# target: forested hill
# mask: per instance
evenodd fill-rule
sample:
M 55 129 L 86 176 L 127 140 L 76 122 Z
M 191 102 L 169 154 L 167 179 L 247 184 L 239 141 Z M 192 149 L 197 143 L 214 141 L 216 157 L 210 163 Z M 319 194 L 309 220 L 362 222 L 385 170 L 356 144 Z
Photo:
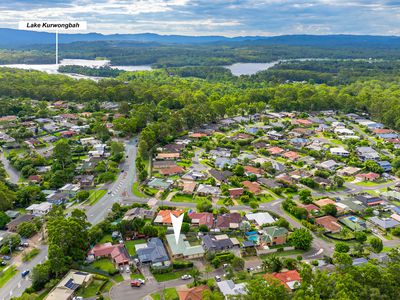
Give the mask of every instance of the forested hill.
M 104 41 L 130 41 L 144 43 L 181 44 L 208 44 L 212 43 L 235 44 L 287 45 L 298 46 L 331 47 L 345 46 L 348 47 L 370 47 L 374 46 L 394 48 L 400 47 L 400 37 L 394 36 L 377 36 L 355 35 L 287 35 L 267 37 L 268 36 L 243 36 L 235 37 L 213 36 L 195 36 L 173 35 L 161 35 L 153 33 L 127 34 L 116 34 L 106 35 L 98 33 L 89 33 L 85 34 L 59 34 L 59 43 L 83 42 Z M 0 47 L 5 47 L 9 49 L 14 49 L 23 46 L 38 44 L 53 44 L 55 39 L 53 33 L 29 31 L 4 28 L 0 28 Z

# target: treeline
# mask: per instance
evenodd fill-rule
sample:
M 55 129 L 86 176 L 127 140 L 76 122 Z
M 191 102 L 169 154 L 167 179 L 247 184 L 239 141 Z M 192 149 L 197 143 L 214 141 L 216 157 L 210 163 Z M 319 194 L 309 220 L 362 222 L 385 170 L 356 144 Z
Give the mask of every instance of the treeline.
M 396 60 L 309 60 L 295 60 L 282 62 L 267 70 L 263 71 L 251 76 L 251 80 L 258 81 L 270 81 L 275 83 L 296 82 L 306 81 L 312 83 L 325 83 L 329 85 L 342 85 L 352 83 L 361 80 L 366 80 L 374 78 L 381 80 L 390 80 L 399 75 L 400 61 Z
M 134 42 L 130 41 L 99 41 L 97 42 L 76 42 L 68 44 L 64 44 L 60 50 L 60 58 L 71 58 L 94 59 L 100 56 L 110 58 L 112 65 L 150 65 L 161 68 L 187 66 L 222 66 L 240 62 L 269 62 L 284 59 L 309 58 L 354 59 L 362 58 L 393 59 L 400 59 L 400 53 L 396 47 L 367 45 L 329 46 L 307 46 L 276 44 L 267 44 L 260 42 L 248 42 L 214 43 L 190 45 L 182 45 Z M 51 45 L 35 45 L 24 48 L 21 53 L 36 51 L 36 58 L 38 63 L 43 60 L 41 52 L 49 56 L 54 52 Z
M 51 64 L 55 62 L 55 58 L 54 54 L 47 51 L 31 50 L 26 51 L 8 50 L 4 50 L 0 49 L 0 65 L 5 64 Z
M 211 81 L 217 81 L 215 80 L 221 81 L 230 80 L 234 78 L 230 70 L 227 68 L 215 66 L 189 66 L 185 67 L 181 67 L 167 68 L 166 70 L 168 74 L 173 76 L 188 77 L 193 77 L 205 79 Z
M 116 77 L 125 72 L 125 71 L 117 69 L 114 69 L 108 66 L 96 67 L 81 66 L 75 65 L 63 65 L 58 68 L 58 71 L 62 73 L 68 73 L 79 74 L 88 76 L 103 77 Z

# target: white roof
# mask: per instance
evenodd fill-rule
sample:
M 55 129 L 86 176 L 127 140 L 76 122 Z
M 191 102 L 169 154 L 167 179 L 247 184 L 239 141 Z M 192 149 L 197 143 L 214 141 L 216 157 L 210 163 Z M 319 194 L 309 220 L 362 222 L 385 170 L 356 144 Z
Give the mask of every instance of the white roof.
M 38 204 L 33 204 L 26 208 L 26 210 L 29 210 L 46 211 L 52 208 L 52 204 L 48 202 L 42 202 Z
M 260 226 L 264 224 L 270 224 L 275 222 L 275 220 L 269 213 L 265 212 L 259 212 L 257 213 L 252 213 L 246 214 L 246 218 L 251 221 L 255 221 Z
M 225 281 L 217 282 L 218 287 L 223 295 L 238 295 L 242 294 L 242 295 L 246 294 L 246 290 L 245 283 L 242 283 L 236 284 L 231 280 L 227 280 Z

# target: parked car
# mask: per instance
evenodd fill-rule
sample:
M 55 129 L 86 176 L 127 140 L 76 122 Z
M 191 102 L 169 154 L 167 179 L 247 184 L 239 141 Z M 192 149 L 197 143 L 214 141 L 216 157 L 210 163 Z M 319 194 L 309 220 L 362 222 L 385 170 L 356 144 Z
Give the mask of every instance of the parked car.
M 145 284 L 145 280 L 140 278 L 136 278 L 132 280 L 137 281 L 139 281 L 143 286 Z
M 83 297 L 77 296 L 72 299 L 74 300 L 83 300 Z
M 19 251 L 23 251 L 25 249 L 23 247 L 19 246 L 15 248 L 17 249 L 15 250 Z
M 223 263 L 223 268 L 225 268 L 229 266 L 229 264 L 225 263 L 224 265 Z
M 120 266 L 119 269 L 120 272 L 124 272 L 124 267 L 122 266 Z
M 215 276 L 216 283 L 217 282 L 221 282 L 221 277 L 217 275 L 218 276 Z
M 22 247 L 29 247 L 29 243 L 28 242 L 24 242 L 19 245 Z
M 125 271 L 126 273 L 130 273 L 131 271 L 129 265 L 125 267 Z
M 132 280 L 131 283 L 131 287 L 141 287 L 142 283 L 138 280 Z
M 1 260 L 0 265 L 4 266 L 8 264 L 7 263 L 6 261 L 2 261 Z
M 192 278 L 192 276 L 187 274 L 183 275 L 181 277 L 182 280 L 188 280 Z
M 6 260 L 10 260 L 12 258 L 9 256 L 5 255 L 1 257 L 3 258 L 2 259 Z
M 249 267 L 248 266 L 247 271 L 250 272 L 254 271 L 254 268 L 253 267 Z
M 30 272 L 30 270 L 25 270 L 21 272 L 21 275 L 23 278 L 27 276 Z

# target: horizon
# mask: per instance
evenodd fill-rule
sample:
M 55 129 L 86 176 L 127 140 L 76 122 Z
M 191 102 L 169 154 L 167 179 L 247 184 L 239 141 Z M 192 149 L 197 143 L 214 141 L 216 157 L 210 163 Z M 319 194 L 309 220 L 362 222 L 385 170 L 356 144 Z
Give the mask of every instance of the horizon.
M 400 2 L 384 0 L 376 1 L 364 1 L 356 0 L 349 2 L 342 0 L 314 0 L 310 1 L 298 0 L 293 1 L 285 0 L 281 1 L 275 0 L 262 1 L 254 0 L 207 1 L 199 0 L 149 0 L 145 1 L 107 0 L 96 1 L 92 0 L 17 0 L 9 3 L 1 3 L 2 18 L 0 22 L 0 27 L 16 29 L 19 21 L 30 19 L 38 19 L 50 21 L 62 20 L 73 21 L 88 21 L 88 29 L 83 33 L 95 32 L 106 34 L 134 34 L 148 32 L 162 35 L 217 36 L 233 37 L 242 36 L 272 36 L 305 34 L 310 35 L 369 35 L 396 36 L 400 35 L 400 18 L 397 17 L 400 12 Z

